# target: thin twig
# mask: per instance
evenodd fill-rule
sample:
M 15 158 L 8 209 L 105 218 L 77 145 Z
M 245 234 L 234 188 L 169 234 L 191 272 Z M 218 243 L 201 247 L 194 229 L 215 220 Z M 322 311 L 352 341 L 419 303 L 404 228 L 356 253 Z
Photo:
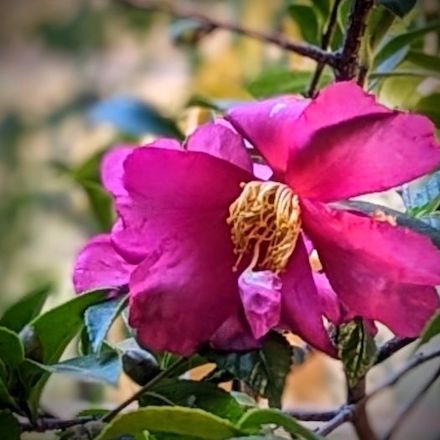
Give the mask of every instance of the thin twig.
M 347 405 L 342 407 L 332 419 L 325 425 L 317 431 L 317 435 L 325 436 L 329 434 L 341 425 L 347 422 L 352 420 L 353 414 L 353 405 Z
M 440 366 L 435 373 L 425 384 L 419 391 L 401 410 L 398 414 L 395 421 L 391 427 L 388 432 L 384 437 L 383 440 L 391 440 L 392 436 L 398 431 L 408 415 L 414 408 L 419 402 L 426 393 L 437 380 L 440 376 Z
M 419 353 L 414 356 L 409 363 L 393 375 L 385 382 L 381 385 L 376 388 L 366 396 L 363 400 L 364 403 L 385 389 L 395 385 L 398 381 L 408 373 L 415 368 L 424 363 L 436 358 L 440 356 L 440 349 L 437 349 L 427 354 Z
M 185 358 L 181 358 L 173 364 L 167 369 L 162 371 L 148 382 L 146 384 L 130 397 L 115 408 L 102 417 L 102 422 L 109 422 L 120 412 L 133 402 L 137 400 L 152 387 L 171 374 L 188 360 Z
M 339 7 L 342 0 L 334 0 L 333 6 L 331 12 L 327 25 L 325 32 L 322 36 L 321 45 L 321 50 L 327 51 L 330 45 L 336 27 Z M 315 93 L 316 88 L 318 84 L 326 63 L 318 62 L 317 66 L 311 81 L 308 92 L 308 97 L 313 97 Z
M 319 62 L 335 67 L 336 56 L 315 46 L 292 41 L 281 34 L 273 33 L 269 33 L 240 26 L 242 25 L 222 21 L 191 11 L 187 11 L 173 6 L 163 1 L 155 0 L 118 0 L 122 3 L 137 8 L 162 12 L 175 17 L 194 20 L 198 22 L 209 30 L 221 29 L 252 38 L 267 43 L 275 45 L 287 51 L 291 51 Z
M 359 53 L 361 46 L 361 40 L 364 34 L 368 17 L 370 12 L 374 6 L 375 0 L 354 0 L 353 5 L 349 19 L 349 24 L 344 43 L 340 57 L 339 67 L 336 72 L 338 80 L 349 80 L 355 78 L 358 72 L 359 67 L 358 64 Z
M 284 411 L 285 414 L 295 418 L 295 419 L 303 421 L 307 421 L 324 422 L 329 421 L 336 417 L 340 413 L 341 409 L 334 410 L 322 412 L 318 412 L 296 411 Z
M 54 418 L 50 418 L 44 417 L 38 419 L 36 424 L 32 424 L 28 422 L 20 422 L 21 429 L 25 432 L 40 432 L 60 430 L 66 429 L 75 426 L 81 425 L 97 420 L 97 417 L 81 417 L 74 419 L 65 420 Z
M 413 342 L 417 338 L 412 338 L 404 337 L 406 338 L 399 337 L 395 337 L 384 344 L 379 348 L 378 355 L 375 364 L 376 365 L 384 361 L 390 357 L 395 353 L 406 346 Z

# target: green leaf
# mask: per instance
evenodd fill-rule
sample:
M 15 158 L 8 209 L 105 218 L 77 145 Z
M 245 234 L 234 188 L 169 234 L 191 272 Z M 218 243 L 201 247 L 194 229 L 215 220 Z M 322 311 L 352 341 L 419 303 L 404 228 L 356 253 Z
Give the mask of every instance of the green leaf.
M 416 0 L 378 0 L 378 4 L 386 7 L 396 15 L 402 18 L 410 12 L 416 4 Z
M 434 93 L 419 100 L 415 106 L 414 111 L 422 113 L 430 118 L 435 124 L 438 129 L 440 126 L 440 93 Z
M 425 176 L 413 182 L 406 184 L 402 187 L 402 195 L 403 201 L 409 215 L 424 220 L 423 217 L 428 216 L 440 208 L 440 172 L 436 172 L 428 176 Z
M 24 348 L 22 343 L 18 335 L 14 332 L 5 327 L 0 327 L 0 357 L 5 365 L 13 369 L 19 366 L 23 362 L 24 358 Z
M 338 348 L 339 356 L 342 361 L 349 386 L 352 388 L 363 378 L 374 363 L 377 356 L 377 348 L 373 337 L 366 329 L 362 320 L 355 320 L 340 326 L 338 336 Z
M 92 181 L 80 181 L 80 183 L 86 193 L 88 199 L 93 213 L 102 231 L 109 231 L 113 223 L 113 212 L 111 196 L 106 192 L 100 184 Z
M 275 425 L 283 428 L 292 435 L 297 436 L 305 440 L 318 440 L 323 438 L 302 426 L 294 417 L 287 415 L 280 411 L 273 409 L 254 409 L 247 412 L 240 420 L 237 425 L 240 429 L 250 431 L 257 431 L 261 430 L 262 425 Z
M 101 349 L 105 338 L 110 328 L 114 321 L 128 304 L 128 299 L 127 295 L 121 295 L 116 298 L 90 306 L 86 311 L 84 316 L 84 320 L 93 352 L 98 353 Z
M 3 440 L 20 440 L 21 436 L 21 428 L 19 423 L 17 419 L 8 411 L 0 411 L 0 438 Z
M 270 406 L 277 407 L 281 407 L 281 398 L 284 387 L 286 377 L 290 370 L 292 359 L 293 348 L 282 335 L 275 332 L 271 332 L 264 342 L 261 349 L 247 352 L 226 353 L 211 351 L 206 354 L 207 359 L 217 364 L 220 369 L 228 371 L 237 378 L 244 381 L 254 390 L 263 396 L 268 398 Z
M 144 431 L 175 434 L 186 436 L 190 436 L 206 440 L 225 440 L 235 436 L 239 436 L 243 433 L 230 422 L 214 415 L 199 409 L 194 409 L 182 407 L 155 407 L 153 406 L 128 413 L 118 415 L 103 431 L 95 440 L 113 440 L 119 436 L 125 435 L 135 435 Z
M 44 305 L 49 294 L 52 289 L 52 285 L 47 284 L 33 290 L 22 297 L 14 304 L 8 308 L 0 319 L 0 326 L 6 327 L 15 332 L 19 332 L 24 326 L 39 314 Z
M 376 71 L 369 73 L 369 79 L 391 78 L 394 77 L 410 77 L 433 78 L 440 78 L 440 72 L 436 71 L 429 70 L 425 69 L 408 68 L 404 69 L 400 69 L 392 71 L 384 72 Z
M 188 380 L 171 379 L 163 381 L 151 389 L 152 390 L 141 397 L 140 402 L 141 406 L 167 405 L 182 406 L 201 409 L 207 411 L 220 417 L 228 419 L 234 422 L 238 420 L 244 414 L 244 409 L 238 404 L 237 400 L 228 393 L 213 384 L 198 381 Z
M 246 88 L 252 96 L 259 99 L 278 95 L 293 93 L 305 93 L 310 81 L 312 73 L 310 72 L 298 71 L 294 72 L 290 70 L 282 68 L 275 69 L 271 69 L 263 72 L 253 80 L 246 84 Z M 331 81 L 331 77 L 328 73 L 321 77 L 320 86 L 321 87 L 327 84 Z
M 9 408 L 13 410 L 17 410 L 17 406 L 15 402 L 8 389 L 7 385 L 5 382 L 6 378 L 3 376 L 1 377 L 0 378 L 0 407 L 5 408 Z
M 369 51 L 374 52 L 381 42 L 394 22 L 395 18 L 394 14 L 388 9 L 384 7 L 379 6 L 374 8 L 368 21 L 365 33 L 365 37 L 368 41 Z
M 320 39 L 319 22 L 315 7 L 309 5 L 293 3 L 288 6 L 288 12 L 290 16 L 297 24 L 304 39 L 308 42 L 314 44 L 318 44 Z
M 437 313 L 429 322 L 425 328 L 419 343 L 417 347 L 419 347 L 424 344 L 425 344 L 431 340 L 431 339 L 440 334 L 440 312 L 437 312 Z
M 60 305 L 37 317 L 23 329 L 20 335 L 23 341 L 27 357 L 46 365 L 54 364 L 59 360 L 69 342 L 77 335 L 83 326 L 83 316 L 86 309 L 90 306 L 106 299 L 108 295 L 108 290 L 100 290 L 82 294 L 67 302 Z M 22 367 L 22 381 L 28 387 L 30 394 L 30 403 L 33 410 L 36 411 L 36 407 L 44 385 L 49 375 L 38 368 L 29 361 Z
M 406 60 L 415 65 L 424 69 L 432 71 L 440 71 L 440 57 L 436 56 L 429 55 L 419 51 L 412 50 L 407 54 Z
M 40 364 L 41 368 L 51 373 L 60 373 L 69 374 L 84 379 L 88 379 L 107 383 L 116 387 L 122 370 L 122 363 L 118 352 L 114 350 L 106 350 L 99 355 L 95 354 L 92 354 L 67 360 L 60 363 L 49 365 L 44 365 Z
M 385 60 L 394 54 L 398 51 L 405 46 L 409 45 L 418 39 L 421 38 L 428 33 L 434 31 L 438 31 L 440 25 L 440 21 L 430 23 L 425 26 L 414 29 L 404 33 L 400 34 L 393 38 L 388 41 L 380 50 L 376 56 L 375 61 L 375 65 L 378 66 Z
M 118 98 L 112 98 L 97 104 L 91 109 L 89 116 L 92 122 L 99 123 L 107 123 L 113 126 L 118 130 L 126 134 L 139 137 L 148 134 L 152 134 L 160 136 L 166 136 L 182 139 L 184 138 L 174 121 L 161 115 L 156 109 L 140 100 L 128 97 L 120 97 Z

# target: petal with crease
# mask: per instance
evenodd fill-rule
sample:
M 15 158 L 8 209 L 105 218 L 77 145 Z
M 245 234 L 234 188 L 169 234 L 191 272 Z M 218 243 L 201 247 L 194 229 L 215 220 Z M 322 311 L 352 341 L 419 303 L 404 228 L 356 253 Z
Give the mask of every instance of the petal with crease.
M 438 296 L 433 286 L 440 284 L 440 252 L 427 237 L 405 228 L 378 221 L 367 216 L 351 212 L 336 210 L 317 202 L 302 199 L 303 226 L 318 252 L 325 272 L 333 288 L 351 315 L 380 321 L 402 336 L 414 336 L 422 330 L 423 326 L 439 305 Z
M 238 132 L 254 146 L 266 160 L 279 179 L 283 176 L 286 170 L 288 157 L 288 152 L 292 142 L 294 122 L 311 101 L 292 96 L 286 96 L 238 106 L 229 111 L 226 118 Z
M 285 272 L 280 275 L 283 283 L 282 294 L 281 327 L 295 333 L 311 345 L 331 355 L 335 356 L 336 352 L 334 347 L 331 342 L 323 323 L 323 315 L 324 313 L 318 292 L 314 283 L 312 273 L 309 264 L 308 255 L 302 238 L 300 237 Z
M 100 288 L 117 287 L 128 284 L 129 276 L 135 267 L 128 263 L 116 252 L 111 243 L 110 235 L 98 235 L 87 244 L 80 253 L 77 258 L 74 271 L 73 279 L 75 291 L 78 293 Z
M 304 111 L 296 120 L 292 128 L 292 145 L 290 149 L 286 178 L 287 183 L 301 196 L 320 201 L 336 201 L 368 193 L 383 191 L 402 184 L 434 170 L 440 166 L 440 146 L 435 137 L 435 127 L 427 117 L 390 110 L 375 102 L 374 97 L 366 93 L 354 83 L 346 82 L 333 85 L 324 90 Z

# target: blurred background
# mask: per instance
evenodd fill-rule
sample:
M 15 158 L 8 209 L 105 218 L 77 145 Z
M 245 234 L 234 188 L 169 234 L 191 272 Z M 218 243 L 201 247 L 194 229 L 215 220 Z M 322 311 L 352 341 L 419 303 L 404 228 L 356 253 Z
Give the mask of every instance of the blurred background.
M 99 159 L 105 150 L 118 143 L 142 143 L 157 135 L 181 136 L 209 117 L 213 108 L 222 108 L 232 102 L 279 93 L 305 91 L 314 63 L 266 44 L 219 30 L 211 32 L 189 20 L 177 20 L 166 15 L 133 9 L 115 0 L 0 0 L 0 310 L 31 288 L 50 283 L 53 290 L 50 305 L 61 302 L 73 294 L 71 274 L 76 254 L 91 235 L 108 230 L 112 220 L 111 201 L 99 185 Z M 295 39 L 319 43 L 320 18 L 310 14 L 313 2 L 294 2 L 282 0 L 178 0 L 173 3 L 180 8 L 261 30 L 281 31 Z M 432 58 L 438 57 L 440 28 L 434 26 L 412 42 L 414 51 L 432 57 L 424 64 L 405 53 L 391 68 L 437 70 L 437 74 L 393 76 L 378 75 L 369 85 L 388 105 L 423 111 L 440 124 L 440 67 L 432 65 Z M 332 408 L 344 401 L 342 372 L 336 364 L 315 354 L 310 361 L 290 375 L 285 405 L 305 408 Z M 47 407 L 61 416 L 70 416 L 87 405 L 86 400 L 112 402 L 119 401 L 134 391 L 134 385 L 123 379 L 118 390 L 109 392 L 59 376 L 52 378 L 45 397 Z M 433 416 L 440 410 L 438 383 L 396 438 L 411 439 L 416 432 L 428 440 L 440 438 L 440 421 Z M 373 423 L 381 430 L 387 427 L 402 398 L 413 390 L 425 370 L 419 369 L 415 378 L 372 402 Z M 436 22 L 440 19 L 439 4 L 433 1 L 420 1 L 410 17 L 395 24 L 395 32 Z M 340 42 L 350 2 L 343 2 L 336 39 Z M 393 358 L 371 379 L 378 382 L 400 362 Z M 398 209 L 404 209 L 400 197 L 394 192 L 385 201 Z M 351 438 L 350 428 L 344 427 L 329 438 Z M 331 80 L 330 72 L 324 72 L 322 84 Z

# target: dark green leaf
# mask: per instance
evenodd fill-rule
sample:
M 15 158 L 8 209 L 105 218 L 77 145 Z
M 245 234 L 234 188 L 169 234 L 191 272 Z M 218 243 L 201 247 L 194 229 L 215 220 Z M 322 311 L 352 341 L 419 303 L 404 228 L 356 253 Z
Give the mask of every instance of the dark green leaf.
M 270 409 L 254 409 L 247 412 L 240 420 L 237 425 L 240 429 L 250 431 L 251 433 L 260 431 L 263 425 L 275 425 L 283 428 L 291 434 L 305 440 L 318 440 L 323 438 L 302 426 L 296 419 L 278 410 Z
M 252 96 L 259 99 L 278 95 L 293 93 L 305 93 L 310 81 L 312 73 L 310 72 L 298 71 L 294 72 L 290 70 L 280 68 L 278 69 L 273 69 L 262 72 L 258 77 L 246 84 L 246 88 Z M 331 77 L 328 74 L 321 77 L 320 88 L 331 81 Z
M 100 184 L 92 181 L 82 181 L 80 182 L 87 195 L 90 205 L 101 230 L 106 231 L 110 230 L 113 223 L 113 213 L 111 196 L 106 192 Z
M 153 407 L 143 408 L 136 411 L 118 415 L 103 431 L 95 440 L 113 440 L 119 436 L 126 434 L 135 435 L 144 431 L 175 434 L 207 440 L 225 440 L 235 436 L 239 436 L 243 433 L 229 421 L 199 409 L 195 409 L 182 407 Z
M 128 304 L 128 297 L 125 295 L 121 295 L 116 298 L 90 306 L 86 311 L 84 317 L 85 317 L 84 321 L 88 334 L 91 345 L 92 351 L 96 353 L 100 351 L 105 338 L 110 328 L 114 321 Z
M 416 3 L 416 0 L 378 0 L 378 4 L 386 7 L 396 15 L 400 17 L 404 17 L 406 15 L 412 10 Z
M 406 60 L 419 67 L 431 71 L 440 71 L 440 57 L 436 56 L 429 55 L 422 52 L 413 50 L 414 51 L 409 51 L 408 56 L 407 54 Z
M 24 328 L 20 334 L 25 346 L 26 355 L 38 362 L 48 365 L 55 363 L 59 360 L 67 345 L 79 332 L 83 326 L 83 316 L 86 309 L 90 306 L 106 299 L 108 292 L 107 290 L 100 290 L 83 294 L 37 317 L 29 324 Z M 22 367 L 22 380 L 24 384 L 28 386 L 30 394 L 30 403 L 34 412 L 44 385 L 49 375 L 46 374 L 30 362 Z
M 364 323 L 360 320 L 355 320 L 340 326 L 337 339 L 339 356 L 342 361 L 349 386 L 352 388 L 363 378 L 374 363 L 377 356 L 377 348 L 373 337 L 366 329 Z
M 55 363 L 59 359 L 67 345 L 79 331 L 83 325 L 83 316 L 87 308 L 93 305 L 105 300 L 108 295 L 108 290 L 98 290 L 80 295 L 67 302 L 60 305 L 37 317 L 28 325 L 28 329 L 32 329 L 33 336 L 37 338 L 41 349 L 41 358 L 34 360 L 48 364 Z M 28 339 L 27 343 L 31 342 Z
M 216 363 L 220 369 L 228 371 L 237 378 L 244 381 L 254 390 L 265 397 L 269 399 L 270 406 L 281 407 L 281 397 L 284 387 L 286 375 L 289 373 L 292 361 L 292 355 L 293 349 L 284 337 L 278 333 L 272 332 L 265 340 L 261 349 L 247 352 L 227 353 L 210 351 L 205 355 L 209 360 Z
M 405 46 L 409 45 L 415 41 L 421 38 L 428 33 L 434 31 L 438 31 L 440 26 L 440 22 L 434 22 L 426 25 L 409 31 L 398 35 L 387 42 L 381 49 L 376 56 L 375 63 L 376 66 L 380 65 L 382 62 L 394 54 Z
M 24 350 L 23 345 L 18 335 L 14 332 L 5 327 L 0 327 L 0 358 L 8 368 L 9 367 L 12 369 L 16 368 L 23 362 L 24 358 Z
M 378 213 L 384 213 L 393 217 L 398 225 L 409 228 L 430 238 L 436 246 L 440 248 L 440 231 L 435 229 L 425 222 L 402 213 L 380 205 L 362 201 L 346 201 L 344 202 L 332 203 L 331 205 L 337 209 L 357 210 L 368 215 L 374 215 Z
M 39 314 L 52 288 L 52 285 L 47 284 L 37 288 L 26 294 L 18 301 L 6 310 L 0 320 L 0 326 L 6 327 L 13 331 L 18 332 L 29 322 Z
M 434 93 L 419 100 L 414 109 L 414 110 L 427 116 L 433 121 L 438 129 L 440 126 L 440 93 Z
M 318 44 L 320 39 L 320 34 L 319 29 L 320 29 L 318 17 L 316 14 L 317 11 L 315 7 L 309 5 L 293 3 L 288 6 L 288 11 L 290 16 L 297 24 L 299 28 L 304 39 L 308 42 L 314 44 Z
M 120 98 L 113 98 L 99 103 L 94 106 L 90 112 L 90 119 L 94 122 L 99 123 L 104 122 L 112 125 L 118 130 L 124 133 L 135 136 L 142 136 L 146 134 L 152 134 L 160 136 L 168 136 L 182 139 L 183 136 L 174 121 L 163 116 L 155 109 L 149 105 L 135 98 L 122 97 Z
M 21 428 L 19 423 L 17 419 L 8 411 L 0 411 L 0 438 L 3 440 L 20 440 L 21 436 Z
M 409 68 L 403 69 L 404 68 L 396 70 L 387 72 L 374 71 L 369 74 L 369 78 L 373 80 L 382 78 L 403 77 L 410 77 L 433 78 L 440 78 L 440 72 L 426 69 Z
M 238 420 L 243 414 L 244 410 L 230 394 L 219 388 L 216 385 L 204 382 L 188 380 L 170 379 L 160 383 L 154 387 L 140 399 L 140 406 L 169 405 L 175 405 L 201 409 L 207 411 L 220 417 L 228 419 L 234 422 Z
M 17 409 L 17 406 L 13 398 L 10 393 L 6 384 L 5 381 L 6 380 L 4 376 L 0 377 L 0 407 L 3 408 L 9 408 L 15 410 Z
M 113 386 L 117 385 L 122 369 L 122 364 L 119 354 L 113 350 L 108 350 L 103 352 L 99 355 L 95 354 L 74 358 L 60 363 L 49 365 L 40 365 L 43 369 L 51 373 L 63 373 L 73 375 L 83 379 L 88 379 L 107 383 Z
M 366 30 L 365 34 L 365 38 L 367 39 L 370 51 L 374 52 L 379 45 L 383 40 L 388 31 L 393 23 L 395 19 L 394 14 L 388 9 L 379 5 L 378 7 L 374 8 L 368 21 Z
M 425 328 L 419 343 L 418 346 L 419 347 L 424 344 L 430 341 L 431 339 L 440 334 L 440 314 L 438 311 L 437 313 L 430 321 Z

